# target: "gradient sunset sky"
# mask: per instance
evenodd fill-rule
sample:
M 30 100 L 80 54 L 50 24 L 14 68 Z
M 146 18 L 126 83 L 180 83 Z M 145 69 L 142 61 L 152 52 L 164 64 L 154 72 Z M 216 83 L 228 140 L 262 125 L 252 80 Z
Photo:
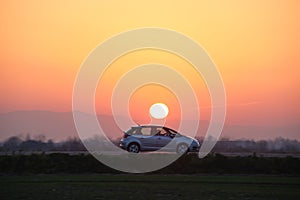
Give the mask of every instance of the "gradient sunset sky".
M 47 1 L 30 0 L 24 1 L 12 1 L 0 1 L 0 64 L 1 68 L 0 77 L 0 113 L 24 110 L 47 110 L 61 112 L 68 112 L 72 110 L 72 93 L 74 81 L 81 64 L 88 55 L 97 45 L 113 35 L 127 30 L 145 27 L 158 27 L 170 29 L 180 32 L 192 38 L 204 47 L 218 67 L 225 85 L 227 97 L 227 124 L 254 126 L 288 126 L 300 124 L 300 1 L 294 0 L 283 1 L 279 0 L 225 1 L 135 1 L 61 1 L 57 0 Z M 178 57 L 167 52 L 151 50 L 143 50 L 125 55 L 114 62 L 100 81 L 105 87 L 100 90 L 110 92 L 115 83 L 125 72 L 138 65 L 150 62 L 162 63 L 173 67 L 186 76 L 197 93 L 203 120 L 208 120 L 210 108 L 209 97 L 205 84 L 199 75 L 194 72 L 189 63 Z M 152 85 L 141 88 L 135 92 L 130 101 L 130 109 L 134 118 L 144 118 L 140 114 L 146 112 L 151 104 L 157 102 L 165 102 L 170 108 L 170 117 L 176 117 L 180 113 L 177 109 L 178 103 L 174 95 L 165 89 Z M 110 104 L 109 95 L 103 97 L 97 93 L 96 102 L 97 111 L 101 114 L 111 114 L 107 108 Z M 148 97 L 149 90 L 153 93 L 164 93 L 166 96 L 154 97 Z M 102 99 L 101 104 L 97 99 Z

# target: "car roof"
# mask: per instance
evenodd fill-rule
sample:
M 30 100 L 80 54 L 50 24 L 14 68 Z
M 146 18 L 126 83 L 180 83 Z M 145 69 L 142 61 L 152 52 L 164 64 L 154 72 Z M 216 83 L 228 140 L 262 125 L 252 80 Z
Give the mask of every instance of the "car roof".
M 167 127 L 166 127 L 158 125 L 140 125 L 136 126 L 133 126 L 133 128 L 146 127 L 152 127 L 165 128 L 169 128 Z
M 154 128 L 152 127 L 159 128 L 164 128 L 175 132 L 179 134 L 180 134 L 180 133 L 171 128 L 165 126 L 157 125 L 140 125 L 136 126 L 132 126 L 131 128 Z
M 132 126 L 132 128 L 163 128 L 171 130 L 175 131 L 174 130 L 168 127 L 159 125 L 140 125 L 136 126 Z

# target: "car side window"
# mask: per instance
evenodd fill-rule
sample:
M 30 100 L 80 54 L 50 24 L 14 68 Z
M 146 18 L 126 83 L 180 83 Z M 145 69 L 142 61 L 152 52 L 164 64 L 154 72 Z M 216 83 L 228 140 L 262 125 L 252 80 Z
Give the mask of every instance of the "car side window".
M 151 127 L 143 127 L 141 130 L 141 134 L 145 136 L 150 136 L 151 134 Z
M 162 136 L 169 136 L 169 133 L 167 129 L 160 127 L 155 127 L 153 133 L 153 135 Z
M 163 128 L 159 127 L 153 127 L 152 135 L 156 135 L 157 136 L 161 134 L 161 129 Z
M 157 127 L 153 127 L 152 130 L 152 135 L 158 135 L 160 133 L 160 129 L 162 128 Z

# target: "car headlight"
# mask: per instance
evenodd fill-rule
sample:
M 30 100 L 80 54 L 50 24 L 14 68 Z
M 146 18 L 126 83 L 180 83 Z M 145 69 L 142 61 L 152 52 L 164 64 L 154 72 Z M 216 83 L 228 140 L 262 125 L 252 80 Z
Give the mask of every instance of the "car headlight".
M 199 145 L 198 141 L 193 140 L 192 144 L 190 145 L 195 146 L 199 146 Z

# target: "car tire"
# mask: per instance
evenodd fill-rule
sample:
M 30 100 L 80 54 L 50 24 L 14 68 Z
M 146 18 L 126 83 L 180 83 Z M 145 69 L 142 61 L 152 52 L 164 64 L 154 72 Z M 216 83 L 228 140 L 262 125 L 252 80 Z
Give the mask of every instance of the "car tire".
M 132 143 L 128 145 L 127 151 L 133 153 L 139 153 L 140 149 L 140 146 L 136 143 Z
M 180 143 L 177 147 L 177 149 L 176 149 L 178 154 L 186 154 L 188 151 L 188 145 L 184 143 Z

